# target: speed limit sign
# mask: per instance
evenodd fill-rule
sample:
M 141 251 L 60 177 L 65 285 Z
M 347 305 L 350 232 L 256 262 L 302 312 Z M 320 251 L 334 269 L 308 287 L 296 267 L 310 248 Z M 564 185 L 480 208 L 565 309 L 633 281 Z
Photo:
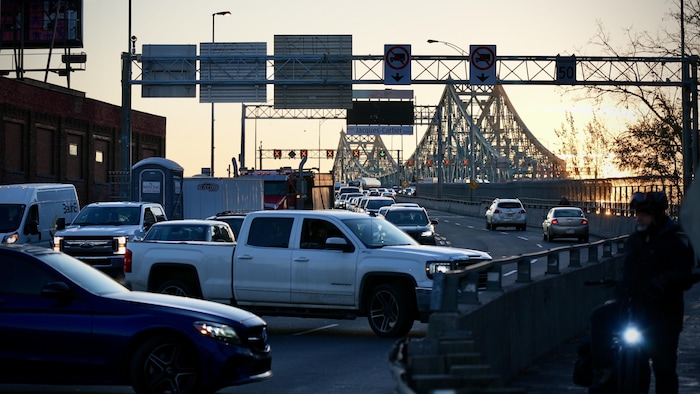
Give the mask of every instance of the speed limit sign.
M 576 80 L 576 56 L 557 56 L 556 63 L 556 82 L 563 84 L 574 83 Z

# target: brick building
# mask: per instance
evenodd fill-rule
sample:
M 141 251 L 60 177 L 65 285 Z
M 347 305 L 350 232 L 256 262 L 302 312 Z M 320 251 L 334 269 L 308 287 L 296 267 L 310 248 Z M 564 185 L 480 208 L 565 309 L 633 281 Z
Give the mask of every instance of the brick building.
M 0 78 L 0 184 L 10 184 L 36 182 L 53 182 L 74 184 L 78 192 L 81 206 L 91 202 L 115 200 L 119 195 L 118 182 L 122 180 L 114 175 L 121 171 L 121 107 L 87 98 L 85 93 L 37 81 Z M 132 165 L 146 157 L 165 157 L 166 118 L 132 110 Z

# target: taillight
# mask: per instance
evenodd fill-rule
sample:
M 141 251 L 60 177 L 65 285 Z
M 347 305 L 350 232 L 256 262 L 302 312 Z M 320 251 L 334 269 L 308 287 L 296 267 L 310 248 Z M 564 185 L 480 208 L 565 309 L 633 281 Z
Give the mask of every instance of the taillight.
M 585 219 L 583 219 L 582 222 L 583 225 L 587 225 L 588 223 L 589 222 Z
M 557 225 L 559 224 L 558 219 L 553 219 L 551 222 L 552 225 Z
M 123 259 L 123 269 L 125 273 L 129 273 L 132 272 L 132 253 L 131 251 L 127 249 Z
M 499 209 L 495 209 L 494 212 L 494 214 L 499 214 L 503 212 Z
M 525 209 L 521 209 L 519 213 L 524 214 L 526 213 L 526 210 Z

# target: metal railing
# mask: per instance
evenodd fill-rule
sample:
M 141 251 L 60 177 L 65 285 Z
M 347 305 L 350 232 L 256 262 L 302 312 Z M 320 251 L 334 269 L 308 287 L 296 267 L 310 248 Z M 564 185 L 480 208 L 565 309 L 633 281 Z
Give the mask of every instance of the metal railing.
M 629 235 L 623 235 L 586 244 L 580 244 L 549 249 L 545 251 L 514 256 L 487 261 L 469 266 L 462 270 L 449 271 L 435 275 L 433 287 L 433 297 L 431 301 L 431 310 L 442 312 L 457 312 L 460 305 L 479 305 L 479 294 L 485 292 L 502 292 L 504 288 L 504 272 L 512 266 L 516 269 L 509 271 L 516 274 L 515 284 L 521 284 L 533 282 L 532 264 L 541 259 L 546 259 L 546 267 L 542 275 L 554 275 L 562 273 L 562 262 L 566 260 L 563 255 L 568 255 L 568 264 L 564 268 L 582 268 L 582 257 L 584 250 L 588 263 L 598 263 L 600 259 L 624 252 L 624 243 Z

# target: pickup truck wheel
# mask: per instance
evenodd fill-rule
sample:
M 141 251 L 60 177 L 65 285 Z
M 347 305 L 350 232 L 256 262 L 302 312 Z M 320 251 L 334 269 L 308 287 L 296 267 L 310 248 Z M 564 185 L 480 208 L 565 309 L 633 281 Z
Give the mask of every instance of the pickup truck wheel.
M 371 328 L 379 337 L 403 337 L 411 330 L 414 320 L 414 307 L 409 292 L 404 288 L 397 284 L 387 284 L 378 286 L 373 290 L 369 304 L 368 320 Z
M 192 287 L 189 283 L 179 280 L 169 280 L 164 282 L 157 288 L 157 292 L 167 294 L 186 297 L 194 297 L 195 293 Z
M 132 387 L 137 394 L 164 393 L 170 392 L 174 393 L 189 394 L 201 393 L 207 390 L 201 386 L 201 373 L 199 369 L 197 355 L 193 348 L 181 340 L 167 336 L 163 336 L 150 339 L 142 344 L 134 353 L 130 367 L 130 376 Z

